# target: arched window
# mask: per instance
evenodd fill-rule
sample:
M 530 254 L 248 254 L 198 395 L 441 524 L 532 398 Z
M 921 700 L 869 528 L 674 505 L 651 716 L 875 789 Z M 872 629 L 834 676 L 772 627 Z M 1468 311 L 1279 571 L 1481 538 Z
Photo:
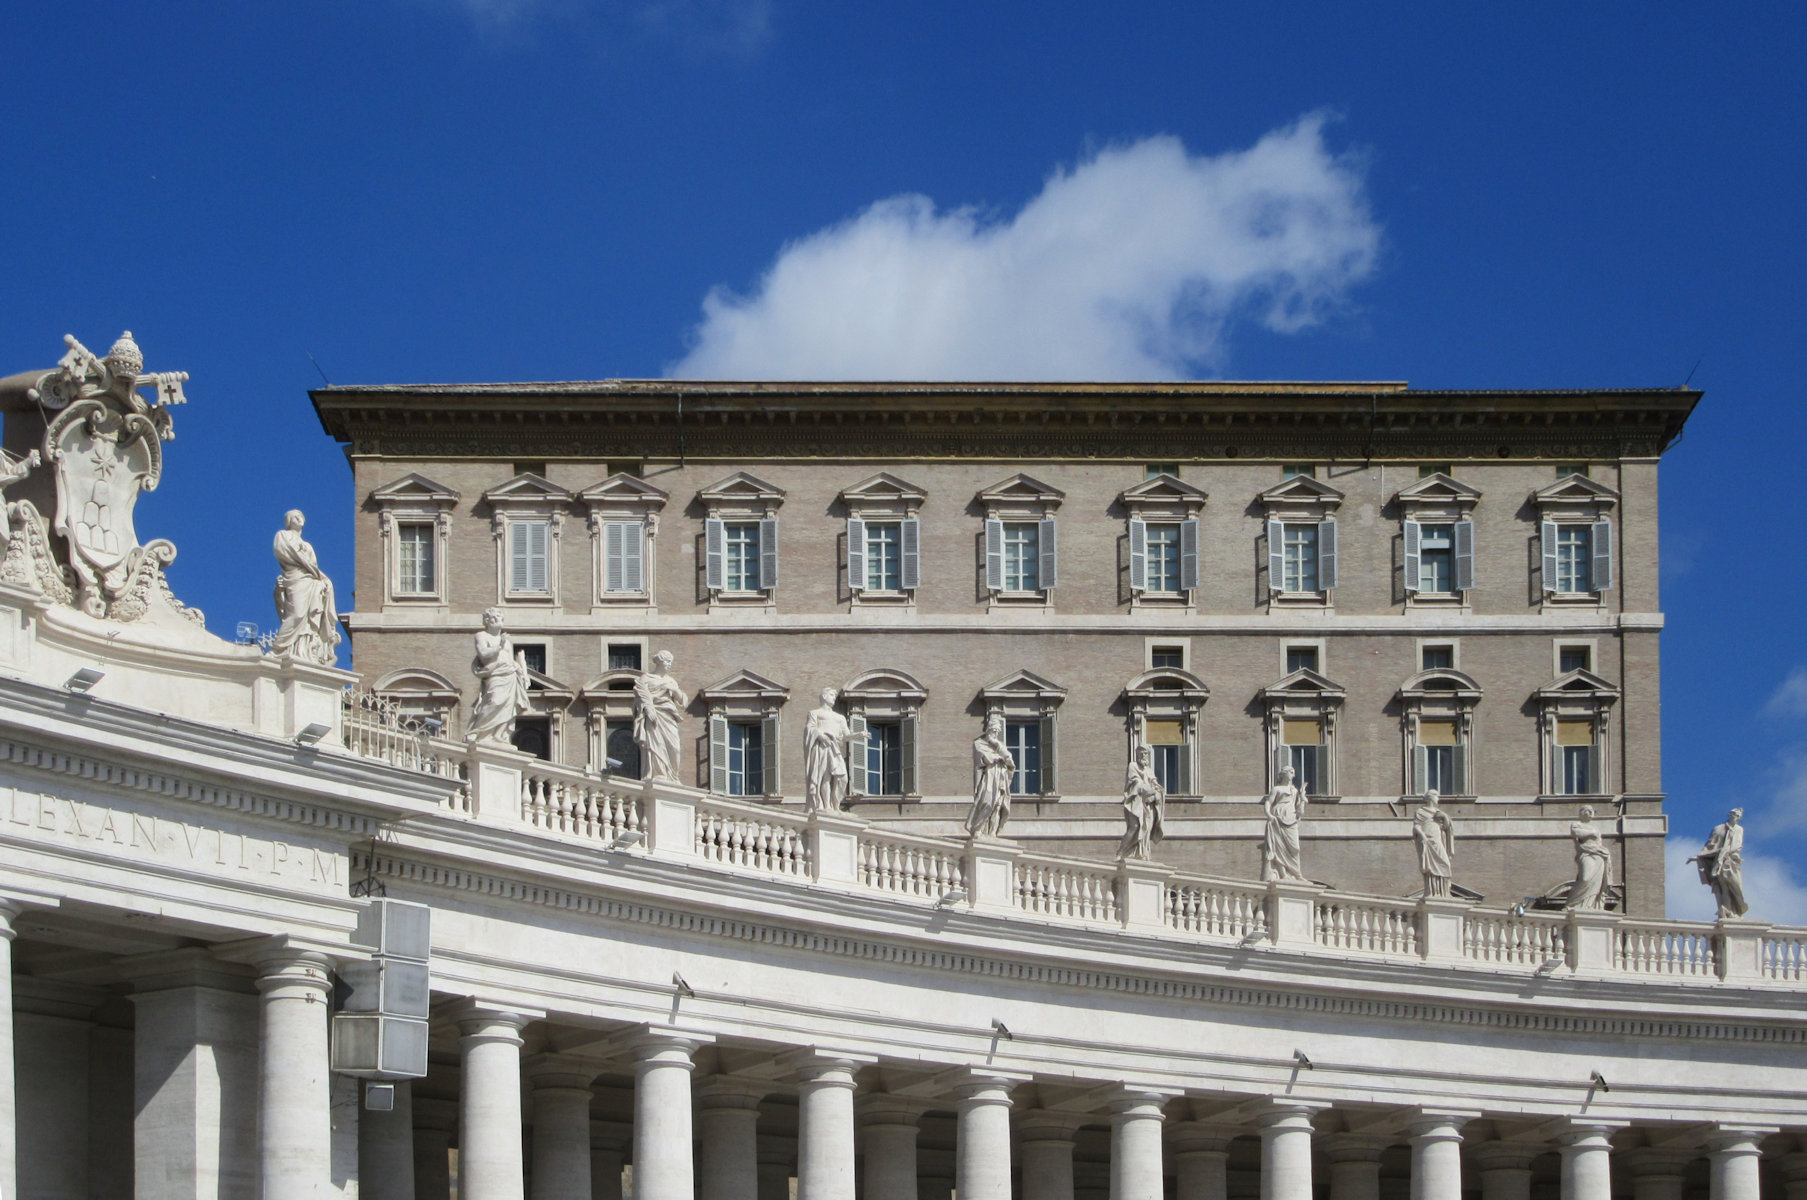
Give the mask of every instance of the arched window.
M 918 750 L 921 740 L 921 709 L 929 693 L 909 674 L 889 668 L 864 672 L 840 689 L 840 702 L 848 717 L 851 734 L 849 750 L 850 796 L 869 799 L 906 800 L 920 799 Z
M 1210 693 L 1208 688 L 1197 676 L 1177 668 L 1165 667 L 1146 671 L 1131 679 L 1122 694 L 1130 716 L 1129 758 L 1144 744 L 1151 749 L 1155 773 L 1170 797 L 1198 795 L 1201 789 L 1199 758 L 1199 717 Z

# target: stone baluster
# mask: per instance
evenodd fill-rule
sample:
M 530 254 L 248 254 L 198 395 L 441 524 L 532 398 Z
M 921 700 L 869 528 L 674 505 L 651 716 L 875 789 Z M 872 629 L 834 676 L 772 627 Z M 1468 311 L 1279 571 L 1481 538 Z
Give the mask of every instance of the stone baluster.
M 1021 1169 L 1024 1200 L 1075 1200 L 1074 1164 L 1075 1134 L 1085 1119 L 1073 1114 L 1032 1109 L 1022 1114 L 1017 1123 L 1017 1134 L 1022 1158 Z
M 759 1081 L 719 1076 L 706 1081 L 697 1089 L 700 1155 L 699 1200 L 758 1200 L 758 1145 L 757 1128 L 760 1104 L 772 1085 Z
M 1325 1106 L 1319 1103 L 1275 1099 L 1257 1118 L 1262 1141 L 1260 1195 L 1262 1200 L 1312 1200 L 1312 1113 Z
M 1011 1167 L 1010 1090 L 1021 1080 L 1017 1077 L 974 1071 L 968 1080 L 958 1087 L 955 1192 L 963 1200 L 1009 1200 L 1011 1193 Z
M 594 1070 L 574 1061 L 551 1057 L 536 1063 L 531 1070 L 533 1125 L 532 1148 L 532 1200 L 592 1200 L 590 1128 L 591 1083 L 595 1075 Z
M 1610 1164 L 1611 1145 L 1608 1135 L 1617 1125 L 1602 1123 L 1576 1123 L 1561 1135 L 1561 1200 L 1612 1200 Z
M 526 1013 L 473 1005 L 460 1022 L 461 1071 L 458 1182 L 459 1200 L 522 1200 L 524 1193 L 521 1075 L 522 1030 L 532 1017 Z
M 634 1200 L 694 1200 L 691 1083 L 695 1051 L 710 1040 L 706 1035 L 649 1029 L 634 1042 L 636 1076 L 633 1142 Z
M 1353 1133 L 1338 1133 L 1323 1138 L 1323 1147 L 1330 1165 L 1330 1200 L 1381 1200 L 1381 1155 L 1392 1144 L 1389 1138 Z
M 1645 1146 L 1626 1151 L 1620 1158 L 1630 1175 L 1632 1200 L 1684 1200 L 1686 1168 L 1701 1155 L 1698 1150 L 1690 1148 L 1658 1147 Z
M 1736 1127 L 1722 1126 L 1708 1137 L 1710 1200 L 1759 1200 L 1760 1139 L 1777 1131 L 1772 1128 Z
M 459 1105 L 456 1101 L 418 1096 L 412 1099 L 414 1126 L 414 1200 L 450 1200 L 450 1156 L 453 1134 L 457 1126 Z
M 1412 1156 L 1410 1200 L 1461 1200 L 1462 1180 L 1460 1151 L 1462 1126 L 1480 1114 L 1468 1112 L 1425 1111 L 1410 1123 Z
M 1111 1200 L 1164 1200 L 1164 1170 L 1162 1152 L 1163 1110 L 1170 1094 L 1155 1090 L 1126 1086 L 1110 1102 L 1112 1116 L 1111 1175 Z
M 415 1137 L 412 1081 L 395 1082 L 392 1107 L 386 1111 L 361 1108 L 358 1115 L 358 1183 L 360 1200 L 415 1200 Z
M 923 1103 L 910 1098 L 885 1094 L 860 1097 L 856 1107 L 863 1140 L 863 1200 L 918 1200 L 917 1144 Z
M 330 958 L 318 952 L 280 948 L 259 957 L 257 986 L 260 996 L 260 1058 L 258 1117 L 261 1196 L 265 1200 L 314 1200 L 319 1183 L 331 1176 L 331 1130 L 328 1011 Z
M 798 1070 L 799 1118 L 797 1200 L 855 1200 L 856 1172 L 854 1129 L 854 1075 L 859 1063 L 851 1058 L 828 1055 L 809 1060 Z
M 1475 1147 L 1474 1157 L 1479 1169 L 1482 1200 L 1532 1200 L 1532 1163 L 1552 1148 L 1539 1143 L 1504 1141 L 1485 1142 Z

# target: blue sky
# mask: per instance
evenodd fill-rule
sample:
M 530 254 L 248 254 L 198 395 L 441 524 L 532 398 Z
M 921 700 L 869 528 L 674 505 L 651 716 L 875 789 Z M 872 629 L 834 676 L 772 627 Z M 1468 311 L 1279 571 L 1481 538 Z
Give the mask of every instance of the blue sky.
M 176 589 L 227 635 L 239 618 L 269 623 L 270 536 L 295 504 L 333 573 L 349 576 L 351 499 L 341 454 L 320 434 L 304 392 L 325 374 L 336 383 L 650 376 L 677 370 L 793 374 L 1022 375 L 1040 345 L 1063 348 L 1052 373 L 1407 380 L 1428 387 L 1672 386 L 1692 375 L 1708 396 L 1664 466 L 1666 777 L 1675 832 L 1691 844 L 1734 802 L 1747 807 L 1759 914 L 1806 923 L 1807 707 L 1807 656 L 1798 615 L 1807 584 L 1791 459 L 1766 453 L 1804 441 L 1803 148 L 1799 7 L 1584 6 L 824 3 L 795 0 L 401 0 L 235 5 L 171 2 L 8 6 L 0 20 L 9 69 L 0 128 L 8 185 L 0 210 L 0 375 L 54 362 L 66 331 L 101 349 L 129 326 L 155 368 L 193 374 L 162 489 L 139 505 L 140 531 L 177 542 Z M 833 302 L 864 291 L 943 317 L 888 324 L 885 310 Z M 1706 893 L 1683 878 L 1672 905 L 1693 914 Z

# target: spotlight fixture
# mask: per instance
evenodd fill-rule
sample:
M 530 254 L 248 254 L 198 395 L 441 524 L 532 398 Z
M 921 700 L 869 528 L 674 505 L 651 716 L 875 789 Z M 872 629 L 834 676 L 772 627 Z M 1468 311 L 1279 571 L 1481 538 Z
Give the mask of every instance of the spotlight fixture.
M 682 997 L 694 999 L 696 994 L 693 989 L 679 972 L 673 971 L 672 982 L 678 993 Z
M 627 850 L 640 845 L 645 841 L 646 836 L 643 831 L 633 830 L 623 830 L 615 836 L 608 848 L 612 850 Z
M 304 746 L 314 746 L 318 744 L 333 731 L 331 726 L 320 722 L 310 722 L 301 728 L 294 736 L 294 741 L 298 744 Z
M 1605 1078 L 1598 1070 L 1593 1070 L 1590 1075 L 1590 1082 L 1593 1087 L 1603 1092 L 1610 1092 L 1610 1087 Z
M 1005 1040 L 1014 1040 L 1014 1035 L 1006 1025 L 1000 1020 L 993 1018 L 990 1023 L 995 1035 Z
M 367 1111 L 384 1112 L 393 1112 L 396 1089 L 393 1083 L 366 1082 L 364 1092 L 363 1106 Z
M 943 893 L 936 901 L 936 907 L 945 907 L 964 902 L 970 897 L 967 890 L 960 888 L 954 888 Z
M 1302 1068 L 1307 1070 L 1314 1069 L 1314 1063 L 1301 1051 L 1296 1048 L 1293 1052 L 1293 1058 Z
M 1239 943 L 1241 947 L 1249 947 L 1268 939 L 1268 932 L 1264 929 L 1255 929 L 1245 934 Z
M 105 678 L 105 672 L 98 669 L 85 667 L 78 670 L 68 678 L 64 686 L 70 691 L 76 693 L 87 693 Z
M 619 768 L 623 765 L 623 761 L 612 757 L 605 757 L 605 763 L 607 770 L 611 772 Z

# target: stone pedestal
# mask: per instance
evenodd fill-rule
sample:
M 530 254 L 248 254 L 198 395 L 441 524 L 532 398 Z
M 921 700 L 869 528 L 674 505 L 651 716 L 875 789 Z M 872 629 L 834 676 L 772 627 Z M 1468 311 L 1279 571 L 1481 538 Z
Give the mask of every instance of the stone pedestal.
M 475 1006 L 460 1020 L 462 1061 L 458 1183 L 460 1200 L 524 1200 L 524 1178 L 520 1048 L 523 1043 L 521 1032 L 531 1017 L 521 1012 Z
M 416 1200 L 415 1167 L 415 1135 L 411 1080 L 394 1082 L 394 1103 L 389 1112 L 360 1108 L 357 1122 L 359 1200 Z
M 281 950 L 259 958 L 257 985 L 261 998 L 261 1042 L 258 1116 L 261 1200 L 314 1200 L 321 1181 L 331 1178 L 332 1142 L 329 1079 L 328 1009 L 330 959 L 318 952 Z
M 530 756 L 492 742 L 475 744 L 470 747 L 470 789 L 472 813 L 487 824 L 521 827 L 526 825 L 522 800 L 524 772 L 534 760 Z
M 1442 961 L 1463 959 L 1463 928 L 1466 914 L 1472 906 L 1470 901 L 1458 899 L 1425 897 L 1420 899 L 1416 915 L 1419 951 L 1423 959 Z
M 719 1077 L 704 1082 L 698 1089 L 697 1111 L 700 1157 L 699 1200 L 758 1200 L 758 1162 L 757 1129 L 760 1102 L 770 1089 L 766 1083 Z
M 855 884 L 858 877 L 858 836 L 868 822 L 858 817 L 826 812 L 811 812 L 805 834 L 811 849 L 811 873 L 813 882 L 835 884 Z
M 643 810 L 646 823 L 646 851 L 661 858 L 683 860 L 696 859 L 696 808 L 701 794 L 671 782 L 648 780 L 643 786 Z
M 1271 882 L 1267 884 L 1266 917 L 1269 938 L 1277 945 L 1309 946 L 1315 943 L 1315 903 L 1323 888 L 1310 882 Z
M 1720 978 L 1729 982 L 1753 983 L 1762 980 L 1761 941 L 1773 927 L 1770 923 L 1751 919 L 1723 919 L 1718 920 L 1715 940 L 1718 973 Z
M 1566 931 L 1568 964 L 1572 971 L 1583 974 L 1600 975 L 1614 970 L 1614 953 L 1613 936 L 1619 919 L 1614 914 L 1599 910 L 1572 910 L 1567 913 Z
M 1116 884 L 1119 918 L 1125 928 L 1155 929 L 1166 927 L 1167 884 L 1173 873 L 1173 869 L 1155 862 L 1127 859 L 1119 862 Z
M 532 1139 L 532 1200 L 592 1200 L 590 1126 L 591 1083 L 593 1072 L 575 1063 L 553 1057 L 536 1064 L 531 1071 L 533 1124 Z
M 964 865 L 970 906 L 976 911 L 1007 912 L 1015 907 L 1015 863 L 1023 852 L 1016 844 L 1000 839 L 974 835 L 968 839 Z

